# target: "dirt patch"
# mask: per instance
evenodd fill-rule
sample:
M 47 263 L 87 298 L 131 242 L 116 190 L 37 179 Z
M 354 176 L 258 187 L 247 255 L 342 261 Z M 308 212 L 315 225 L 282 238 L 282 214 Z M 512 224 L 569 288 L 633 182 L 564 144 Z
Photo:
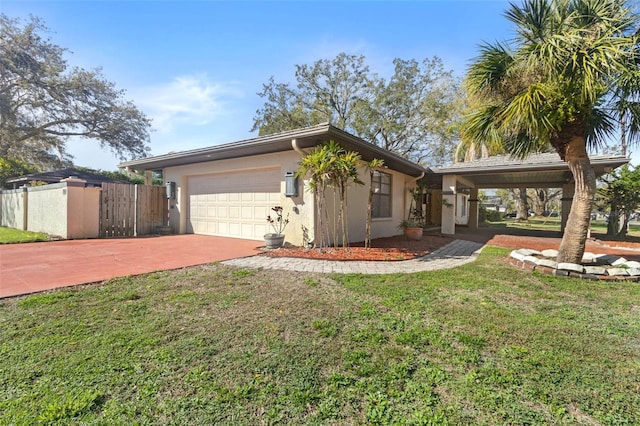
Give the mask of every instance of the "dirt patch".
M 299 247 L 289 246 L 273 250 L 264 249 L 263 255 L 271 257 L 289 257 L 313 259 L 348 261 L 397 261 L 413 259 L 424 256 L 453 241 L 453 238 L 433 235 L 429 235 L 418 241 L 409 240 L 403 236 L 376 239 L 372 241 L 371 248 L 365 248 L 363 243 L 352 244 L 346 248 L 315 248 L 307 249 Z

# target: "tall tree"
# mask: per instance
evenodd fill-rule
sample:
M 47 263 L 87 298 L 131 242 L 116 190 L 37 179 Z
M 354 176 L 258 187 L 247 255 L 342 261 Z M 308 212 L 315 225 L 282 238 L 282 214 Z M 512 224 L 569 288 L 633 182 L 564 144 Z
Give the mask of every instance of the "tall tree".
M 421 61 L 394 59 L 394 73 L 388 81 L 380 78 L 372 87 L 372 102 L 361 104 L 353 123 L 353 130 L 362 138 L 419 163 L 427 163 L 431 165 L 441 165 L 451 160 L 451 154 L 457 142 L 457 130 L 456 125 L 459 121 L 463 102 L 458 83 L 452 72 L 446 70 L 440 58 L 435 57 Z
M 414 60 L 394 59 L 394 73 L 387 81 L 369 70 L 364 57 L 341 53 L 332 60 L 320 60 L 311 65 L 296 65 L 296 86 L 286 83 L 276 83 L 272 77 L 258 95 L 265 98 L 265 105 L 255 113 L 253 130 L 258 130 L 261 135 L 327 122 L 412 160 L 433 165 L 442 164 L 450 159 L 457 140 L 456 126 L 462 104 L 458 83 L 451 71 L 447 71 L 438 57 L 426 59 L 421 63 Z
M 39 172 L 40 170 L 36 167 L 21 161 L 15 159 L 7 158 L 0 157 L 0 189 L 4 188 L 7 180 L 16 177 L 28 174 Z
M 306 126 L 329 122 L 343 129 L 351 129 L 356 111 L 360 109 L 360 105 L 371 100 L 370 87 L 375 79 L 365 62 L 365 57 L 341 53 L 331 60 L 325 59 L 317 61 L 312 65 L 295 65 L 296 89 L 288 83 L 276 83 L 273 76 L 258 95 L 266 99 L 265 105 L 255 113 L 253 131 L 258 130 L 260 135 L 289 130 Z
M 98 140 L 102 147 L 108 147 L 121 158 L 144 156 L 148 150 L 150 121 L 131 102 L 124 99 L 124 92 L 116 89 L 114 84 L 104 79 L 99 70 L 88 71 L 80 68 L 69 68 L 63 56 L 67 51 L 42 37 L 47 30 L 39 19 L 33 18 L 22 26 L 19 20 L 7 18 L 3 13 L 0 17 L 0 157 L 12 158 L 45 167 L 67 162 L 70 158 L 65 150 L 67 138 L 74 136 Z
M 615 129 L 615 119 L 610 112 L 613 96 L 623 76 L 638 73 L 635 28 L 638 20 L 624 0 L 525 0 L 521 6 L 512 3 L 505 16 L 516 26 L 516 36 L 512 46 L 498 43 L 482 45 L 479 56 L 470 67 L 467 76 L 467 85 L 470 95 L 481 101 L 480 107 L 468 117 L 463 127 L 466 137 L 481 140 L 488 124 L 499 130 L 503 138 L 506 151 L 522 158 L 531 152 L 542 151 L 550 144 L 567 164 L 572 173 L 576 187 L 571 210 L 559 250 L 558 261 L 579 263 L 583 255 L 596 186 L 595 175 L 588 156 L 587 145 L 595 146 Z
M 622 236 L 626 235 L 631 216 L 640 205 L 640 167 L 634 167 L 629 165 L 625 165 L 618 169 L 602 177 L 602 181 L 607 185 L 598 189 L 598 195 L 601 202 L 611 207 L 610 208 L 607 230 L 607 234 L 614 236 Z

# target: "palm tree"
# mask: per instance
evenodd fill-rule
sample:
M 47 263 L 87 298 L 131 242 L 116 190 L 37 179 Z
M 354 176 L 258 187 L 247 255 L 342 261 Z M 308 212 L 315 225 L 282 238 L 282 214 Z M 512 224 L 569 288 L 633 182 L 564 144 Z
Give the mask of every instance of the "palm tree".
M 340 224 L 342 233 L 341 238 L 343 247 L 347 247 L 349 242 L 348 232 L 347 199 L 347 191 L 350 183 L 352 182 L 357 185 L 365 184 L 359 179 L 358 172 L 358 167 L 361 162 L 361 157 L 357 152 L 351 151 L 346 151 L 335 142 L 330 141 L 327 148 L 335 158 L 333 173 L 333 185 L 338 192 L 339 200 L 339 204 L 338 223 Z M 336 239 L 334 242 L 337 245 Z
M 371 229 L 372 213 L 372 209 L 374 194 L 373 179 L 374 181 L 374 173 L 376 169 L 383 167 L 384 163 L 384 160 L 375 158 L 370 161 L 365 164 L 365 165 L 369 173 L 369 190 L 367 208 L 367 213 L 365 229 L 365 248 L 371 248 Z
M 530 153 L 543 151 L 550 145 L 568 165 L 575 182 L 574 199 L 559 250 L 558 261 L 579 263 L 584 252 L 596 184 L 595 174 L 589 160 L 587 146 L 594 147 L 604 143 L 604 138 L 612 134 L 616 122 L 612 105 L 618 85 L 626 76 L 638 74 L 635 29 L 638 19 L 631 11 L 625 0 L 525 0 L 521 7 L 512 3 L 505 16 L 516 25 L 516 36 L 512 46 L 498 43 L 481 45 L 480 54 L 468 71 L 466 85 L 469 93 L 481 106 L 466 118 L 463 128 L 463 137 L 482 140 L 489 130 L 495 129 L 501 134 L 506 151 L 514 156 L 525 157 Z
M 322 247 L 326 246 L 326 240 L 329 236 L 328 227 L 328 218 L 323 217 L 326 213 L 325 202 L 325 196 L 329 183 L 329 177 L 332 166 L 332 160 L 327 158 L 326 151 L 322 147 L 318 146 L 301 159 L 296 175 L 304 179 L 309 179 L 308 186 L 315 198 L 317 221 L 317 229 L 315 230 L 314 245 L 318 247 Z
M 326 246 L 329 238 L 331 238 L 334 246 L 338 246 L 338 228 L 340 226 L 342 245 L 348 247 L 347 200 L 347 189 L 351 182 L 359 185 L 363 185 L 358 176 L 358 167 L 361 162 L 360 155 L 352 151 L 347 151 L 335 141 L 331 140 L 315 148 L 311 152 L 304 156 L 300 162 L 296 175 L 309 180 L 308 186 L 315 195 L 319 230 L 315 235 L 321 239 L 315 244 L 320 247 Z M 329 212 L 326 206 L 327 189 L 333 189 L 334 195 L 338 196 L 339 202 L 337 219 L 333 220 L 332 232 L 329 231 L 330 227 Z M 335 219 L 335 204 L 333 211 Z

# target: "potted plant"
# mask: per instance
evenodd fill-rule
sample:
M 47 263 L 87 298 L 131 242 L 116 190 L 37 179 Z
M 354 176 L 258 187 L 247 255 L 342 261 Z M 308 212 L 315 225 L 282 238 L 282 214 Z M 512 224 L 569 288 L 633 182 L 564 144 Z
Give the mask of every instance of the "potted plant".
M 283 208 L 280 206 L 276 206 L 271 209 L 276 215 L 268 215 L 267 220 L 274 232 L 265 234 L 264 238 L 267 249 L 276 249 L 282 247 L 285 238 L 284 231 L 289 221 L 288 216 L 283 218 Z
M 423 236 L 424 228 L 422 224 L 418 222 L 413 219 L 405 219 L 400 223 L 398 227 L 403 230 L 404 234 L 408 239 L 413 240 L 421 240 Z
M 423 191 L 421 187 L 413 189 L 409 190 L 412 196 L 412 200 L 409 212 L 408 218 L 401 222 L 398 227 L 403 230 L 406 237 L 411 240 L 422 240 L 424 229 L 424 216 L 422 208 L 422 199 Z

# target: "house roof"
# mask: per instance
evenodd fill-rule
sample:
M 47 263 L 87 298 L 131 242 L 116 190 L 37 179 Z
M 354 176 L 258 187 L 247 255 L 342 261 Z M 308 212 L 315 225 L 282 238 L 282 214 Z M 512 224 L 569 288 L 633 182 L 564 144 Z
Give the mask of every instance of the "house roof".
M 515 158 L 506 155 L 489 157 L 473 161 L 457 163 L 433 169 L 435 175 L 453 174 L 461 176 L 478 187 L 483 188 L 517 187 L 522 186 L 534 187 L 538 185 L 546 187 L 560 186 L 571 181 L 573 178 L 566 162 L 562 161 L 557 153 L 542 153 L 529 155 L 523 159 Z M 630 161 L 627 157 L 618 155 L 595 155 L 590 157 L 591 164 L 598 177 Z
M 297 146 L 303 150 L 311 148 L 329 140 L 333 140 L 341 144 L 345 149 L 358 152 L 365 161 L 370 161 L 375 158 L 383 159 L 387 167 L 416 177 L 430 170 L 335 127 L 328 123 L 324 123 L 315 126 L 219 145 L 198 149 L 176 152 L 123 162 L 118 167 L 139 170 L 146 170 L 159 171 L 165 168 L 190 164 L 279 152 L 292 150 L 292 140 L 296 140 Z
M 35 173 L 9 179 L 5 182 L 9 184 L 13 184 L 14 187 L 26 184 L 32 181 L 38 181 L 50 183 L 56 183 L 73 176 L 86 181 L 90 185 L 100 185 L 107 182 L 116 183 L 131 183 L 126 181 L 111 178 L 98 174 L 80 170 L 75 168 L 68 168 L 64 169 L 39 173 Z

